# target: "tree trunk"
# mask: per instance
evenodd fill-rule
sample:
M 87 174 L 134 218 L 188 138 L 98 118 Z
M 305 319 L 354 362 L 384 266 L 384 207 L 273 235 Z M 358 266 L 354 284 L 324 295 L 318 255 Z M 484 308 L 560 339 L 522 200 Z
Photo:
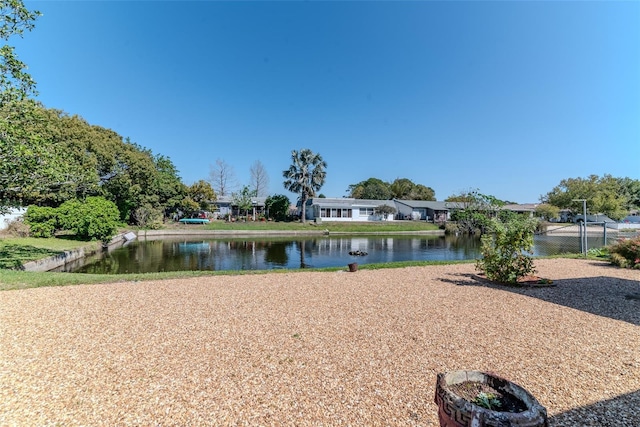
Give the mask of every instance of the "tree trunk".
M 305 223 L 306 219 L 306 202 L 307 196 L 306 192 L 303 192 L 301 198 L 302 207 L 302 211 L 301 222 L 304 223 Z

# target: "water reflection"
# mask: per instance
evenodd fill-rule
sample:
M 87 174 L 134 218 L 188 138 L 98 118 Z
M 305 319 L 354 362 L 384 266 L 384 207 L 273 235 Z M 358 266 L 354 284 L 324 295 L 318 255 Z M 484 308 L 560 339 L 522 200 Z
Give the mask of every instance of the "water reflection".
M 480 243 L 478 238 L 464 235 L 430 236 L 425 235 L 397 236 L 357 236 L 294 238 L 265 238 L 177 240 L 169 239 L 136 242 L 110 252 L 66 265 L 57 271 L 113 274 L 193 270 L 246 270 L 315 268 L 345 266 L 353 261 L 361 264 L 429 260 L 469 260 L 479 257 Z M 579 251 L 579 239 L 564 238 L 560 239 L 546 236 L 536 236 L 534 255 L 538 256 Z M 353 251 L 367 252 L 366 257 L 348 255 Z

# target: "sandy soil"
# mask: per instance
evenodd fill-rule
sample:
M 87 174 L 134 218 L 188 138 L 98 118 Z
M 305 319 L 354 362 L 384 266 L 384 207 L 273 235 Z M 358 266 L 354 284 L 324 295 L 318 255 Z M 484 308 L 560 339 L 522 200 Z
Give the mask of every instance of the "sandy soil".
M 433 403 L 436 373 L 464 369 L 492 371 L 528 389 L 548 410 L 551 426 L 640 426 L 640 271 L 618 269 L 592 260 L 537 260 L 538 275 L 554 280 L 555 288 L 517 289 L 493 285 L 478 278 L 472 264 L 348 272 L 310 272 L 200 278 L 196 279 L 32 289 L 0 292 L 0 426 L 193 426 L 228 425 L 238 426 L 437 425 L 437 406 Z

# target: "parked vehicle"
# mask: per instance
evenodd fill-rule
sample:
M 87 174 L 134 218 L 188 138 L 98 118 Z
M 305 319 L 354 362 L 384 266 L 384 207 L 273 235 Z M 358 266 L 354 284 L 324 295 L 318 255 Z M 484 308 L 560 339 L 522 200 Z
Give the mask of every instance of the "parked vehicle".
M 640 215 L 630 215 L 624 218 L 619 222 L 624 223 L 640 224 Z
M 601 223 L 605 222 L 608 223 L 610 222 L 615 223 L 616 221 L 603 214 L 597 214 L 593 215 L 587 215 L 587 223 Z M 574 222 L 578 223 L 584 221 L 584 215 L 575 215 L 574 218 Z

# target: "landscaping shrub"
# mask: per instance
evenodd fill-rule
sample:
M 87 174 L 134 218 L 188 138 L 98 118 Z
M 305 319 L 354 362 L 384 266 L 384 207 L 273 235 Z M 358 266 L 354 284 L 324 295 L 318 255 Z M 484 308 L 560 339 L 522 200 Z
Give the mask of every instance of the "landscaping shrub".
M 70 200 L 62 204 L 58 209 L 58 214 L 59 222 L 62 228 L 74 232 L 80 239 L 107 241 L 115 234 L 119 223 L 120 214 L 116 205 L 112 202 L 100 197 L 88 197 L 85 201 L 75 200 Z
M 273 218 L 277 221 L 286 221 L 290 205 L 290 202 L 287 196 L 283 195 L 274 195 L 272 196 L 268 196 L 265 202 L 265 206 L 269 215 L 269 217 Z
M 609 247 L 610 258 L 612 263 L 620 267 L 640 269 L 640 236 L 633 238 L 621 239 L 615 244 Z
M 537 226 L 537 219 L 513 217 L 504 222 L 494 218 L 490 221 L 490 232 L 481 237 L 481 248 L 482 258 L 476 261 L 476 268 L 484 272 L 489 279 L 505 283 L 517 283 L 518 279 L 534 273 L 533 259 L 528 255 L 532 254 L 534 232 Z
M 30 229 L 30 235 L 33 237 L 38 237 L 45 238 L 52 237 L 58 227 L 58 215 L 56 209 L 49 207 L 41 207 L 33 205 L 28 207 L 23 219 Z

